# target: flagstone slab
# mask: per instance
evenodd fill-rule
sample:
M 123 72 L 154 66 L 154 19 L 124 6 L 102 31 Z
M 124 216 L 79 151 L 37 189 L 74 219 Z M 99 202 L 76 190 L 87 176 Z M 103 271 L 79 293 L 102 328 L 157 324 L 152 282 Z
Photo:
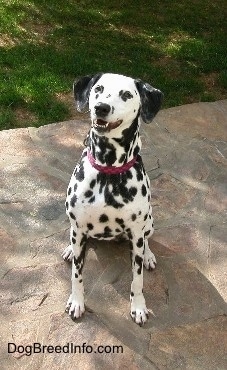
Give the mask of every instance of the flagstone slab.
M 71 287 L 71 265 L 62 260 L 61 254 L 69 241 L 69 223 L 65 214 L 64 204 L 67 185 L 84 146 L 84 140 L 89 129 L 89 120 L 67 121 L 41 127 L 10 130 L 0 132 L 0 227 L 1 249 L 0 276 L 1 308 L 0 312 L 1 328 L 1 340 L 0 353 L 2 369 L 101 369 L 162 369 L 223 370 L 227 368 L 227 312 L 226 307 L 227 291 L 227 100 L 210 103 L 201 103 L 166 109 L 159 112 L 152 124 L 140 127 L 143 146 L 142 155 L 151 183 L 155 232 L 149 244 L 157 259 L 157 266 L 154 272 L 144 271 L 144 293 L 150 314 L 149 320 L 142 328 L 133 323 L 129 315 L 130 306 L 129 299 L 131 275 L 129 246 L 127 242 L 120 243 L 89 240 L 84 271 L 86 313 L 83 318 L 74 323 L 64 311 Z M 60 352 L 28 354 L 18 352 L 8 353 L 8 342 L 25 347 L 38 343 L 42 345 L 65 348 Z M 77 346 L 77 353 L 68 353 L 67 348 Z M 98 346 L 106 347 L 106 353 L 98 353 Z M 120 352 L 114 353 L 113 347 Z

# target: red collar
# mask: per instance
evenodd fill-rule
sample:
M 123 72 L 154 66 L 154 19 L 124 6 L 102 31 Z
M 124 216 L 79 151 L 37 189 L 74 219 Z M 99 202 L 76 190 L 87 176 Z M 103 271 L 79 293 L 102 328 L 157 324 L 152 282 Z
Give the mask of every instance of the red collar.
M 137 159 L 137 156 L 135 157 L 130 161 L 121 166 L 118 167 L 114 166 L 103 166 L 96 163 L 95 158 L 94 158 L 89 150 L 87 150 L 87 156 L 91 165 L 97 170 L 102 173 L 109 174 L 118 174 L 123 173 L 129 170 L 135 163 Z

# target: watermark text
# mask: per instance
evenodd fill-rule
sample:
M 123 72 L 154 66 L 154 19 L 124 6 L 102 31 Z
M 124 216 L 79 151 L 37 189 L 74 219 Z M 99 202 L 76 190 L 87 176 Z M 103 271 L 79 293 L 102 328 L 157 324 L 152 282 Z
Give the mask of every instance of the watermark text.
M 123 354 L 123 346 L 119 345 L 102 345 L 94 346 L 90 345 L 85 342 L 80 345 L 75 344 L 71 342 L 64 345 L 45 345 L 38 342 L 33 343 L 28 345 L 18 345 L 12 342 L 8 342 L 8 353 L 10 354 L 16 353 L 25 355 L 30 356 L 34 354 L 51 354 L 56 353 L 56 354 L 60 353 L 77 354 L 89 354 L 93 353 L 104 354 Z

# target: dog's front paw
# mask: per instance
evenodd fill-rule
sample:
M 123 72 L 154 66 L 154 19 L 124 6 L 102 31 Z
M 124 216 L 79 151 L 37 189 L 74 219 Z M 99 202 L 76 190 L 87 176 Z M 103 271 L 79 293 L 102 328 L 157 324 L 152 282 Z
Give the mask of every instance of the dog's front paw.
M 146 322 L 149 316 L 149 313 L 146 307 L 145 300 L 142 294 L 135 297 L 135 295 L 131 301 L 131 316 L 134 321 L 141 326 Z
M 73 251 L 71 245 L 69 245 L 69 246 L 65 248 L 62 254 L 63 259 L 66 261 L 67 261 L 71 262 L 73 258 Z
M 145 247 L 144 261 L 144 265 L 147 270 L 151 270 L 155 269 L 157 263 L 156 260 L 155 256 L 150 250 L 148 246 L 146 249 Z
M 84 300 L 83 298 L 80 299 L 76 298 L 74 299 L 71 294 L 67 302 L 65 311 L 69 313 L 69 314 L 73 320 L 77 319 L 81 317 L 85 311 Z

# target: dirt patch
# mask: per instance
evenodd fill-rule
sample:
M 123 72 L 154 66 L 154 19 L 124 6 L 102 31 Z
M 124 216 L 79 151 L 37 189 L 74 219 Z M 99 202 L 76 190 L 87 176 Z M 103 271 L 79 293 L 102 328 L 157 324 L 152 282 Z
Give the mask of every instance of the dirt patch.
M 225 89 L 220 86 L 219 79 L 219 73 L 215 72 L 211 72 L 213 73 L 206 74 L 202 74 L 199 79 L 201 80 L 205 87 L 205 93 L 210 94 L 213 96 L 214 96 L 215 100 L 221 100 L 226 98 L 227 96 L 227 94 L 226 89 Z
M 19 127 L 24 126 L 28 126 L 32 124 L 34 125 L 35 122 L 38 122 L 38 118 L 35 114 L 24 108 L 20 107 L 21 108 L 16 108 L 15 111 L 16 122 L 17 124 L 15 125 Z

